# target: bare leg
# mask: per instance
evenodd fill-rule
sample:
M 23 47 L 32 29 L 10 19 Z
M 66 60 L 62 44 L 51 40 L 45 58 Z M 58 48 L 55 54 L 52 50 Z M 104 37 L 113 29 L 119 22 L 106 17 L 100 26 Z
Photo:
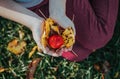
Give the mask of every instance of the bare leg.
M 40 24 L 41 22 L 42 24 L 43 19 L 39 16 L 31 11 L 23 7 L 11 0 L 0 0 L 0 16 L 1 16 L 14 21 L 22 24 L 26 26 L 31 29 L 33 28 L 31 27 L 35 27 L 35 26 Z
M 40 39 L 42 32 L 43 21 L 44 19 L 40 17 L 36 14 L 29 10 L 23 7 L 11 0 L 0 0 L 0 16 L 1 16 L 14 21 L 22 24 L 31 29 L 33 36 L 33 37 L 36 42 L 38 46 L 38 47 L 42 49 L 42 46 L 40 42 Z

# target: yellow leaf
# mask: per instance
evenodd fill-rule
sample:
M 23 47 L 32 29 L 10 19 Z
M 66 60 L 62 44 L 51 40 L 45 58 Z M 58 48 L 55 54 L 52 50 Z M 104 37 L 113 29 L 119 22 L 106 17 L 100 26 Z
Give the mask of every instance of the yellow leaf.
M 19 40 L 15 39 L 13 40 L 10 42 L 9 42 L 8 46 L 13 47 L 13 46 L 17 46 L 18 42 L 18 41 Z
M 41 39 L 41 43 L 45 48 L 47 45 L 47 38 L 45 32 L 43 32 Z
M 46 21 L 51 25 L 53 25 L 55 23 L 54 20 L 53 20 L 50 18 L 46 19 Z
M 59 27 L 57 26 L 53 26 L 52 24 L 51 29 L 53 30 L 59 34 L 60 34 L 59 31 Z
M 66 28 L 63 32 L 63 28 L 61 32 L 60 28 L 59 30 L 60 26 L 58 25 L 54 25 L 58 23 L 54 23 L 56 22 L 50 18 L 46 19 L 45 22 L 44 31 L 42 35 L 41 42 L 44 47 L 46 47 L 48 43 L 47 42 L 48 37 L 49 39 L 50 33 L 54 33 L 54 31 L 58 33 L 56 34 L 60 34 L 63 38 L 64 42 L 64 46 L 68 48 L 72 46 L 75 42 L 75 38 L 73 29 L 71 28 L 73 27 L 70 27 Z
M 114 77 L 114 78 L 118 78 L 119 74 L 119 72 L 116 72 L 115 76 Z
M 68 48 L 72 46 L 75 42 L 75 38 L 73 30 L 71 27 L 67 27 L 69 28 L 66 28 L 64 32 L 63 31 L 62 36 L 64 40 L 64 45 Z
M 50 26 L 49 22 L 45 21 L 45 28 L 44 26 L 45 29 L 46 37 L 48 37 L 50 32 Z
M 33 57 L 32 56 L 35 52 L 38 47 L 36 46 L 34 46 L 29 54 L 29 58 Z
M 50 30 L 51 32 L 51 27 L 54 23 L 54 21 L 50 18 L 49 18 L 45 20 L 45 25 L 43 27 L 44 29 L 42 30 L 44 30 L 41 38 L 41 42 L 44 47 L 46 47 L 48 43 L 47 42 L 48 37 L 49 39 Z
M 26 46 L 26 42 L 24 41 L 20 41 L 20 42 L 16 39 L 15 39 L 10 42 L 9 43 L 7 47 L 7 51 L 8 50 L 16 55 L 18 55 L 22 53 L 23 52 L 24 52 Z
M 70 47 L 75 43 L 73 42 L 74 40 L 70 38 L 66 44 L 67 49 L 68 48 Z

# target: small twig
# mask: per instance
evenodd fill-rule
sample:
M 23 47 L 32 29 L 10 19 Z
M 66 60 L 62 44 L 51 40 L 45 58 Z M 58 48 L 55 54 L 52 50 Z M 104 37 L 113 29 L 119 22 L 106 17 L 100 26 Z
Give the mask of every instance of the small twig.
M 72 53 L 77 57 L 79 56 L 72 50 Z
M 39 9 L 39 11 L 46 20 L 47 18 L 43 12 Z

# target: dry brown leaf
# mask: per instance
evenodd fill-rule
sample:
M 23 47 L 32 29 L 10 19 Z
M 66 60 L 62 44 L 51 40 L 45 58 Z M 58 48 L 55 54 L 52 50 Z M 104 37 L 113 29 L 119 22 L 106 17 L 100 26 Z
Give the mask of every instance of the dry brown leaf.
M 98 64 L 94 64 L 94 69 L 98 71 L 100 71 L 100 66 Z
M 25 79 L 34 79 L 34 74 L 38 65 L 39 61 L 40 63 L 41 58 L 37 58 L 33 60 L 29 65 L 28 71 L 27 74 L 27 78 Z
M 0 67 L 0 73 L 4 72 L 6 69 L 2 67 Z
M 94 63 L 94 68 L 98 71 L 104 73 L 108 73 L 108 72 L 110 69 L 111 68 L 109 62 L 107 61 L 103 61 L 105 62 L 99 62 L 95 64 Z

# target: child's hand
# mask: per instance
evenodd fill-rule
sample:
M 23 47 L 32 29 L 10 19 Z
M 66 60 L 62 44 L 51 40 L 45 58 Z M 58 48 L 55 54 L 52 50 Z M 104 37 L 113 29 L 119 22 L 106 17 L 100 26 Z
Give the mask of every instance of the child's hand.
M 42 34 L 42 30 L 44 19 L 33 12 L 23 7 L 15 2 L 16 1 L 10 0 L 0 0 L 0 16 L 4 17 L 11 20 L 19 23 L 24 25 L 30 29 L 32 31 L 33 37 L 35 41 L 40 49 L 44 50 L 43 47 L 40 42 L 40 38 Z
M 35 41 L 39 49 L 43 50 L 41 51 L 45 51 L 45 50 L 42 44 L 41 43 L 41 39 L 43 31 L 44 20 L 42 20 L 37 22 L 36 21 L 35 25 L 30 28 L 32 32 L 33 38 Z
M 56 57 L 62 56 L 63 51 L 64 52 L 67 52 L 72 50 L 72 47 L 68 48 L 63 48 L 57 51 L 58 52 L 51 51 L 47 46 L 45 50 L 46 52 L 43 53 Z
M 76 33 L 74 26 L 74 23 L 67 17 L 65 13 L 66 13 L 66 0 L 49 0 L 49 10 L 50 18 L 52 19 L 59 24 L 62 28 L 66 29 L 68 27 L 72 27 L 74 31 L 74 35 L 75 37 Z M 57 52 L 52 51 L 48 48 L 47 47 L 45 53 L 50 55 L 53 56 L 57 57 L 62 55 L 63 51 L 67 52 L 65 51 L 71 51 L 72 49 L 72 45 L 69 49 L 65 48 L 63 48 L 59 50 L 57 50 Z
M 73 22 L 65 15 L 66 16 L 50 16 L 50 18 L 54 20 L 56 22 L 63 28 L 65 29 L 69 27 L 72 27 L 74 31 L 74 35 L 75 37 L 76 33 Z M 63 51 L 65 52 L 70 51 L 72 50 L 72 46 L 69 48 L 63 48 L 59 50 L 59 48 L 57 52 L 55 52 L 51 50 L 47 47 L 46 48 L 44 52 L 45 53 L 49 55 L 57 57 L 62 55 Z
M 51 18 L 61 26 L 61 27 L 65 29 L 69 27 L 73 27 L 72 28 L 74 32 L 74 35 L 76 35 L 76 31 L 74 25 L 74 23 L 65 15 L 51 15 L 50 18 Z

